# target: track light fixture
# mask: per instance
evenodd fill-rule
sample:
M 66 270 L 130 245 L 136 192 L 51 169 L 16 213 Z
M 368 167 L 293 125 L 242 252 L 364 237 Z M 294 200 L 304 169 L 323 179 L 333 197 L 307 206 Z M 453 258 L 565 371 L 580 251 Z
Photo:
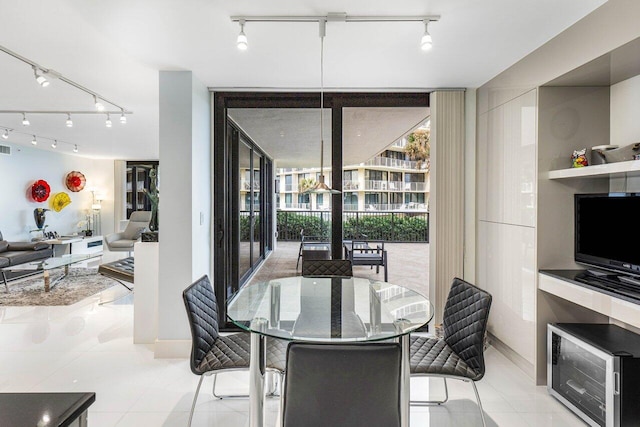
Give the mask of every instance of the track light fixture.
M 119 120 L 121 124 L 125 124 L 127 123 L 127 119 L 124 113 L 124 111 L 122 111 Z
M 245 19 L 240 19 L 239 22 L 240 28 L 240 32 L 237 38 L 237 48 L 242 51 L 247 50 L 248 46 L 248 40 L 244 32 Z
M 244 26 L 246 22 L 327 22 L 423 22 L 425 25 L 425 30 L 420 43 L 422 50 L 429 50 L 432 45 L 432 39 L 427 29 L 429 22 L 439 21 L 440 15 L 410 16 L 352 16 L 342 12 L 337 13 L 328 13 L 327 15 L 313 16 L 231 16 L 231 21 L 240 23 L 240 33 L 237 39 L 237 47 L 241 50 L 246 50 L 248 46 L 246 35 L 244 33 Z
M 30 124 L 29 120 L 26 117 L 26 113 L 22 113 L 22 117 L 23 117 L 22 121 L 22 125 L 25 126 L 29 126 Z
M 51 141 L 51 148 L 57 148 L 59 143 L 66 144 L 72 147 L 74 153 L 79 152 L 79 147 L 77 144 L 73 143 L 52 138 L 52 137 L 45 136 L 33 134 L 29 132 L 25 132 L 17 130 L 3 126 L 0 126 L 0 130 L 4 129 L 4 133 L 0 134 L 1 137 L 8 140 L 10 131 L 15 138 L 15 134 L 24 135 L 30 138 L 31 145 L 35 146 L 43 140 L 47 140 Z M 20 143 L 22 141 L 15 141 L 11 141 Z
M 111 128 L 112 126 L 112 121 L 111 121 L 109 113 L 107 113 L 107 118 L 105 122 L 105 124 L 107 128 Z
M 425 30 L 420 43 L 421 48 L 423 51 L 427 51 L 431 49 L 432 47 L 433 41 L 432 43 L 432 38 L 428 30 L 428 25 L 430 21 L 431 20 L 424 20 Z
M 73 127 L 73 122 L 69 113 L 67 114 L 66 127 L 70 128 Z
M 66 77 L 54 70 L 43 66 L 5 47 L 0 45 L 0 51 L 1 51 L 29 65 L 33 69 L 35 78 L 38 84 L 44 87 L 49 85 L 49 79 L 57 79 L 86 93 L 94 97 L 94 102 L 98 111 L 103 111 L 104 107 L 102 103 L 98 102 L 98 99 L 112 105 L 118 109 L 123 110 L 127 110 L 122 106 L 111 101 L 97 93 L 74 81 Z
M 37 67 L 33 66 L 34 75 L 37 83 L 41 86 L 43 87 L 47 87 L 50 83 L 39 71 Z

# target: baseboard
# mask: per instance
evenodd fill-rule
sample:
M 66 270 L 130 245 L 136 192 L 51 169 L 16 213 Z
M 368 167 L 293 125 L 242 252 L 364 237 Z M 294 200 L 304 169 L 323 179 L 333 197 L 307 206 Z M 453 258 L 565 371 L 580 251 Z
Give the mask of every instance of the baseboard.
M 488 333 L 488 337 L 489 343 L 501 353 L 508 359 L 525 372 L 531 379 L 535 381 L 535 374 L 534 365 L 525 359 L 507 345 L 490 333 Z
M 186 358 L 190 357 L 191 348 L 192 344 L 191 340 L 156 340 L 155 344 L 154 355 L 154 359 L 163 359 Z

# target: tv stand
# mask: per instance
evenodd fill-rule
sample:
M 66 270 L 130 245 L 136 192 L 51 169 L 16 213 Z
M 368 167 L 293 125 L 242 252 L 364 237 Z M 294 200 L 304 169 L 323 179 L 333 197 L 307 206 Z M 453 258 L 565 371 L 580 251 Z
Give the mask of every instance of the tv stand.
M 630 276 L 619 275 L 618 278 L 618 280 L 624 283 L 633 285 L 640 286 L 640 280 L 636 278 L 628 277 Z
M 605 277 L 614 276 L 612 273 L 600 270 L 591 269 L 587 269 L 586 272 L 587 273 L 595 277 Z

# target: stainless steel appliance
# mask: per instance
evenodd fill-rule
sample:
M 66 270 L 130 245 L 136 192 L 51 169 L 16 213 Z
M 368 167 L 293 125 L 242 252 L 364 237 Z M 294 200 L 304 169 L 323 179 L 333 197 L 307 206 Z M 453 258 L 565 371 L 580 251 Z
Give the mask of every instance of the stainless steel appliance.
M 613 427 L 638 425 L 640 421 L 640 335 L 612 324 L 586 324 L 561 323 L 547 325 L 547 385 L 549 392 L 591 426 Z

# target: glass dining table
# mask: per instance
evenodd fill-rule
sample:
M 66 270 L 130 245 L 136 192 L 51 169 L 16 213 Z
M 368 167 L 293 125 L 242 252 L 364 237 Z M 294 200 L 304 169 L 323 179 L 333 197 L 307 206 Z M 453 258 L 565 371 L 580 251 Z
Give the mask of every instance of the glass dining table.
M 238 291 L 228 304 L 227 315 L 234 324 L 251 333 L 250 384 L 250 427 L 260 427 L 264 426 L 264 414 L 266 343 L 267 337 L 295 341 L 333 343 L 368 342 L 396 339 L 400 344 L 402 352 L 401 414 L 403 427 L 409 427 L 409 372 L 410 342 L 409 333 L 428 323 L 433 317 L 434 309 L 428 299 L 416 291 L 391 283 L 355 277 L 316 277 L 294 276 L 246 285 Z

